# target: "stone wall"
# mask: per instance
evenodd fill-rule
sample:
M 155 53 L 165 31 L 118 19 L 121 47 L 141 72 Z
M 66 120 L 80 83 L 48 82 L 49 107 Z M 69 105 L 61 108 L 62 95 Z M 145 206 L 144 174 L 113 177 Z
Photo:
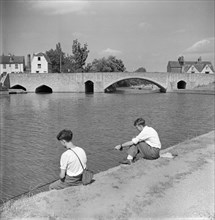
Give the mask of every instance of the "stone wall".
M 26 88 L 27 92 L 34 92 L 39 86 L 45 85 L 51 88 L 53 92 L 86 92 L 86 85 L 88 82 L 93 83 L 94 92 L 104 92 L 105 89 L 111 85 L 121 80 L 135 78 L 144 79 L 149 81 L 153 83 L 159 87 L 164 91 L 171 91 L 178 88 L 178 83 L 181 82 L 185 85 L 186 89 L 191 89 L 197 86 L 206 85 L 215 81 L 214 75 L 208 74 L 198 74 L 168 73 L 164 72 L 160 73 L 151 72 L 153 73 L 145 72 L 146 73 L 120 72 L 111 73 L 106 73 L 40 73 L 10 74 L 10 86 L 20 85 Z

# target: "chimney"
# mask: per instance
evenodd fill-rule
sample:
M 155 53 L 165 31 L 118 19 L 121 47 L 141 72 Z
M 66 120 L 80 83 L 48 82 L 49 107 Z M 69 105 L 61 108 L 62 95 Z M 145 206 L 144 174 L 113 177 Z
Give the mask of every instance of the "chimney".
M 202 60 L 201 55 L 198 59 L 198 63 L 200 63 Z
M 30 69 L 31 67 L 31 56 L 32 55 L 28 54 L 27 61 L 28 64 L 27 64 Z
M 26 72 L 30 73 L 31 71 L 31 56 L 29 53 L 27 56 L 27 61 Z
M 178 61 L 181 67 L 181 73 L 185 72 L 184 71 L 184 57 L 182 56 L 181 55 L 178 59 Z

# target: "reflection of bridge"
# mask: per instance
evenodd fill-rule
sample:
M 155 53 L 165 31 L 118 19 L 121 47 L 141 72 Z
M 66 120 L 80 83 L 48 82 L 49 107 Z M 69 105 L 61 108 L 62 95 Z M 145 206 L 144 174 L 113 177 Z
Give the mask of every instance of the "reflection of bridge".
M 172 90 L 177 89 L 191 89 L 197 86 L 206 85 L 215 81 L 214 74 L 205 74 L 173 73 L 163 73 L 145 72 L 141 73 L 125 72 L 107 72 L 105 73 L 43 73 L 13 74 L 9 74 L 10 83 L 10 87 L 15 87 L 19 86 L 23 87 L 28 92 L 35 92 L 43 88 L 47 88 L 51 91 L 56 92 L 103 92 L 110 86 L 119 81 L 126 79 L 138 78 L 139 79 L 144 79 L 158 86 L 163 92 Z

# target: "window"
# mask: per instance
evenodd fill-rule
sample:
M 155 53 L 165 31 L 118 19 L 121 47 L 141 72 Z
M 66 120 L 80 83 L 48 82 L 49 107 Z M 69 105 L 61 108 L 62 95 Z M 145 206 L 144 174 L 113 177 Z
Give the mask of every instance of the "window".
M 9 64 L 9 67 L 11 67 L 11 64 Z
M 3 64 L 3 69 L 6 69 L 6 64 Z
M 36 71 L 36 73 L 39 73 L 39 71 Z
M 38 64 L 38 69 L 41 68 L 41 64 Z
M 195 73 L 195 69 L 192 65 L 191 69 L 191 73 Z
M 15 69 L 18 69 L 18 64 L 15 64 Z
M 41 57 L 38 57 L 38 61 L 42 60 L 41 59 Z

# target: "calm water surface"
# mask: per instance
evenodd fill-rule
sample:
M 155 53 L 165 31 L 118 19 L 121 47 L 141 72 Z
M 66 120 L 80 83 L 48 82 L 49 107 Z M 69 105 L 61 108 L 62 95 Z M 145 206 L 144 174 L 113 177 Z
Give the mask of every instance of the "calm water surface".
M 141 116 L 145 118 L 148 125 L 153 127 L 158 131 L 162 144 L 163 149 L 169 147 L 185 140 L 201 134 L 206 133 L 214 129 L 214 95 L 164 93 L 138 94 L 133 93 L 111 94 L 95 94 L 91 95 L 72 93 L 58 93 L 42 95 L 31 94 L 19 95 L 1 96 L 0 137 L 0 163 L 1 167 L 0 172 L 0 200 L 5 200 L 24 192 L 36 188 L 41 185 L 48 183 L 58 178 L 60 154 L 65 150 L 56 139 L 57 132 L 65 128 L 70 128 L 74 133 L 74 143 L 79 146 L 85 149 L 88 157 L 88 166 L 96 172 L 99 172 L 118 165 L 118 163 L 126 154 L 113 150 L 114 146 L 120 143 L 130 140 L 133 136 L 137 135 L 137 131 L 133 126 L 133 121 L 137 118 Z

